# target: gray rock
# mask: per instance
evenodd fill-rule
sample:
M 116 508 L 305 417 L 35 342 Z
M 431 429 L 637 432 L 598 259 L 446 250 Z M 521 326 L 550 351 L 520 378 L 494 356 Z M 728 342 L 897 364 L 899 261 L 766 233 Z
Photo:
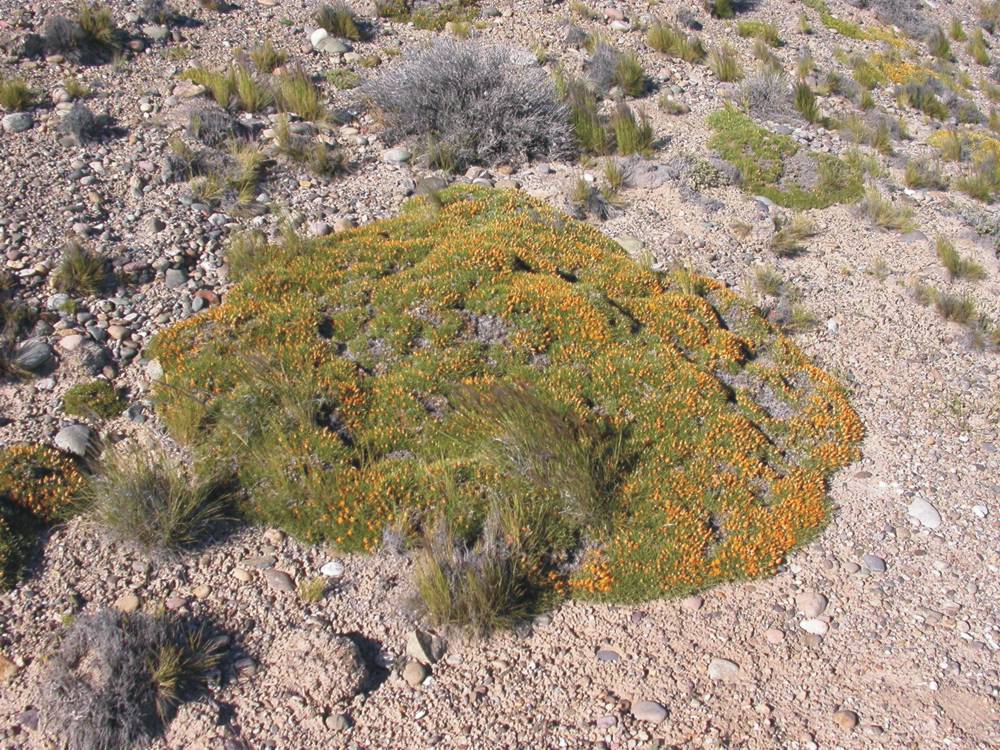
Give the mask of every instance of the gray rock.
M 929 502 L 921 498 L 917 498 L 912 501 L 908 508 L 908 514 L 919 522 L 923 526 L 930 529 L 936 529 L 942 524 L 942 518 L 938 510 Z
M 13 363 L 16 368 L 30 372 L 36 372 L 43 369 L 51 361 L 53 354 L 53 349 L 48 343 L 40 339 L 30 339 L 22 344 L 17 350 L 13 359 Z
M 444 641 L 439 637 L 421 630 L 412 630 L 407 637 L 405 648 L 405 654 L 412 659 L 429 666 L 435 663 L 443 657 L 445 650 Z
M 87 426 L 80 424 L 72 424 L 61 429 L 55 436 L 54 441 L 57 448 L 66 452 L 82 457 L 86 455 L 90 446 L 91 438 L 91 430 Z
M 424 195 L 434 193 L 447 187 L 448 183 L 444 178 L 433 176 L 431 177 L 423 178 L 417 181 L 414 190 L 415 194 L 420 195 Z
M 154 42 L 162 42 L 169 36 L 169 29 L 164 25 L 151 24 L 143 26 L 142 31 L 144 35 Z
M 339 55 L 350 51 L 351 47 L 343 40 L 338 38 L 328 36 L 313 46 L 317 51 L 332 55 Z
M 620 246 L 630 254 L 639 254 L 644 248 L 646 244 L 637 238 L 628 235 L 624 235 L 616 238 L 616 240 Z
M 616 651 L 609 649 L 601 649 L 597 651 L 596 656 L 599 661 L 608 662 L 616 662 L 620 661 L 621 657 Z
M 281 592 L 288 593 L 295 591 L 294 581 L 288 573 L 277 569 L 269 568 L 262 571 L 263 576 L 272 589 Z
M 403 147 L 394 147 L 383 152 L 383 158 L 387 163 L 394 164 L 403 164 L 409 161 L 411 157 L 409 150 Z
M 865 568 L 872 572 L 878 573 L 882 573 L 886 571 L 886 564 L 885 560 L 871 553 L 863 555 L 863 563 Z
M 30 129 L 33 125 L 33 118 L 30 112 L 16 112 L 5 116 L 0 123 L 4 132 L 11 133 L 19 133 Z
M 182 269 L 167 269 L 165 273 L 165 283 L 167 287 L 173 289 L 183 286 L 187 281 L 187 275 Z
M 260 555 L 243 559 L 237 564 L 241 567 L 248 569 L 258 569 L 262 570 L 272 568 L 276 562 L 276 558 L 272 555 Z
M 667 711 L 663 706 L 656 702 L 642 700 L 632 704 L 631 711 L 634 717 L 639 720 L 656 724 L 660 723 L 667 717 Z

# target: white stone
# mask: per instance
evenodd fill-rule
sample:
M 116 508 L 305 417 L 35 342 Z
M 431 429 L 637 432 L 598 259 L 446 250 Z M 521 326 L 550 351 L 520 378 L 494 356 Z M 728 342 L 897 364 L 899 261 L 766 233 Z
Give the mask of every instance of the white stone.
M 808 618 L 800 622 L 800 628 L 808 633 L 821 636 L 825 635 L 829 629 L 828 623 L 822 620 L 815 618 Z
M 942 522 L 941 516 L 937 509 L 929 502 L 921 498 L 915 498 L 908 508 L 909 515 L 919 521 L 921 525 L 927 528 L 934 529 L 938 528 Z
M 343 576 L 345 571 L 345 566 L 338 560 L 331 560 L 323 565 L 320 570 L 321 574 L 330 578 L 339 578 Z

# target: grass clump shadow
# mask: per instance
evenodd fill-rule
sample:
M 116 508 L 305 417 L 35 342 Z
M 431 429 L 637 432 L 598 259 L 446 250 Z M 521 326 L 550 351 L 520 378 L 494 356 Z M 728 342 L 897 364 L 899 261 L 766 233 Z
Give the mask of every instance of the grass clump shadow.
M 215 679 L 222 661 L 224 639 L 212 636 L 207 628 L 185 620 L 170 620 L 141 613 L 122 613 L 107 608 L 78 617 L 63 631 L 55 650 L 47 659 L 41 681 L 39 711 L 42 728 L 50 735 L 58 736 L 69 750 L 124 750 L 145 745 L 162 733 L 180 703 L 204 691 Z

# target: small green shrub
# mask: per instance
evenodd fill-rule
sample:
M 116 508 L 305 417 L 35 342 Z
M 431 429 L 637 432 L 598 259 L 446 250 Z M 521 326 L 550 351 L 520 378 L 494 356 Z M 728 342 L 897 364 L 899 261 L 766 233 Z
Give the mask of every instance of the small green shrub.
M 215 102 L 224 108 L 228 108 L 236 92 L 236 82 L 233 68 L 221 72 L 198 67 L 185 70 L 180 73 L 180 78 L 204 87 Z
M 939 60 L 948 61 L 952 60 L 953 56 L 948 38 L 940 27 L 936 27 L 930 34 L 927 40 L 928 50 L 932 56 Z
M 705 0 L 706 7 L 714 18 L 725 19 L 729 19 L 734 17 L 736 12 L 733 0 Z
M 63 396 L 63 411 L 69 415 L 92 418 L 110 419 L 121 414 L 127 405 L 126 401 L 114 386 L 107 381 L 99 379 L 86 383 L 77 384 L 69 389 Z
M 52 277 L 53 285 L 57 290 L 71 294 L 84 295 L 94 294 L 103 288 L 110 279 L 107 259 L 102 255 L 73 239 L 64 247 L 61 259 Z
M 135 546 L 146 554 L 171 556 L 196 546 L 222 518 L 226 506 L 217 493 L 217 482 L 211 477 L 189 477 L 184 467 L 161 448 L 145 448 L 133 445 L 112 450 L 102 460 L 100 467 L 91 479 L 87 491 L 90 513 L 95 522 L 112 536 Z
M 298 592 L 300 599 L 307 603 L 316 603 L 322 600 L 326 594 L 328 585 L 325 576 L 320 575 L 301 581 L 298 587 Z
M 0 107 L 9 112 L 23 111 L 30 108 L 35 103 L 37 96 L 24 80 L 19 78 L 12 79 L 0 79 Z
M 753 287 L 760 294 L 775 297 L 779 296 L 783 288 L 784 283 L 780 272 L 772 266 L 758 266 L 755 270 L 753 278 Z
M 982 66 L 989 66 L 991 62 L 989 54 L 989 48 L 985 40 L 982 30 L 977 28 L 970 34 L 967 49 L 968 53 L 976 63 Z
M 567 102 L 570 113 L 570 122 L 577 142 L 584 153 L 604 156 L 613 150 L 614 144 L 609 128 L 599 113 L 599 105 L 596 95 L 584 81 L 576 79 L 561 81 L 562 96 Z
M 71 99 L 75 100 L 79 100 L 87 98 L 93 93 L 87 86 L 78 79 L 72 76 L 66 76 L 62 82 L 63 88 Z
M 616 65 L 614 79 L 616 84 L 626 96 L 635 97 L 641 96 L 647 89 L 648 81 L 642 65 L 637 56 L 631 53 L 625 53 L 620 56 Z
M 804 251 L 805 241 L 816 235 L 817 231 L 814 223 L 807 217 L 800 213 L 794 213 L 790 220 L 786 221 L 776 218 L 775 223 L 776 232 L 772 237 L 770 245 L 773 252 L 779 257 L 792 257 Z
M 723 82 L 731 82 L 739 80 L 743 77 L 743 72 L 736 58 L 735 51 L 726 46 L 711 51 L 708 56 L 708 66 L 719 80 Z
M 360 85 L 361 81 L 360 75 L 354 71 L 348 68 L 336 68 L 327 72 L 326 79 L 329 83 L 339 90 L 346 90 L 355 88 Z
M 952 242 L 943 235 L 939 235 L 936 240 L 936 251 L 939 259 L 948 273 L 950 279 L 983 280 L 986 275 L 985 269 L 973 259 L 964 257 L 959 253 Z

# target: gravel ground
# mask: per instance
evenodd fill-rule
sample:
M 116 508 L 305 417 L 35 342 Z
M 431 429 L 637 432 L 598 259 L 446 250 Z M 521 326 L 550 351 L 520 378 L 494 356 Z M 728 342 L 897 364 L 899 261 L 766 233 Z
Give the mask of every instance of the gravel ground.
M 362 558 L 299 544 L 275 530 L 242 528 L 179 563 L 151 563 L 110 542 L 80 519 L 52 531 L 33 576 L 0 598 L 0 748 L 50 747 L 33 704 L 44 651 L 68 615 L 102 606 L 165 608 L 206 618 L 232 639 L 219 684 L 209 696 L 183 706 L 156 748 L 646 748 L 987 748 L 1000 736 L 1000 554 L 1000 371 L 998 355 L 970 348 L 965 330 L 915 302 L 908 290 L 915 279 L 948 285 L 932 239 L 941 232 L 986 269 L 986 280 L 950 284 L 1000 319 L 1000 267 L 994 242 L 961 217 L 998 215 L 958 193 L 899 191 L 915 210 L 918 231 L 903 235 L 874 229 L 849 205 L 811 212 L 820 230 L 801 257 L 776 259 L 767 248 L 773 228 L 769 206 L 729 186 L 688 191 L 681 180 L 650 179 L 624 192 L 625 205 L 601 227 L 658 267 L 682 262 L 748 291 L 755 267 L 774 265 L 819 321 L 796 339 L 820 365 L 844 377 L 867 430 L 862 459 L 838 475 L 830 491 L 836 508 L 829 529 L 770 579 L 719 587 L 687 599 L 631 607 L 568 603 L 522 628 L 473 643 L 449 636 L 445 655 L 417 668 L 406 557 L 386 553 Z M 19 283 L 19 299 L 53 311 L 42 337 L 54 347 L 54 362 L 38 379 L 0 385 L 0 444 L 51 439 L 72 420 L 60 412 L 61 396 L 70 386 L 100 373 L 129 391 L 128 415 L 93 428 L 104 437 L 164 438 L 145 397 L 151 374 L 140 353 L 153 332 L 216 301 L 226 290 L 222 248 L 230 232 L 250 225 L 275 233 L 284 220 L 313 235 L 390 215 L 428 170 L 385 162 L 376 122 L 360 108 L 355 92 L 324 88 L 342 123 L 322 127 L 319 136 L 346 149 L 353 171 L 327 182 L 280 162 L 260 189 L 260 216 L 240 216 L 194 203 L 186 184 L 161 182 L 161 166 L 188 99 L 175 74 L 189 64 L 225 66 L 235 51 L 269 39 L 313 74 L 344 64 L 369 76 L 359 59 L 333 59 L 309 47 L 311 0 L 242 0 L 226 13 L 207 12 L 191 1 L 173 4 L 196 21 L 120 64 L 85 68 L 52 61 L 3 62 L 0 74 L 23 76 L 49 99 L 26 132 L 0 134 L 0 250 Z M 676 117 L 657 110 L 655 93 L 641 101 L 661 142 L 653 160 L 665 164 L 688 153 L 707 154 L 705 117 L 733 92 L 706 70 L 651 53 L 639 30 L 615 30 L 618 19 L 636 25 L 650 14 L 644 2 L 589 3 L 599 18 L 583 23 L 639 54 L 654 83 L 691 107 Z M 586 54 L 563 46 L 568 5 L 518 0 L 502 3 L 475 36 L 528 49 L 539 43 L 571 70 L 579 70 Z M 74 312 L 59 311 L 47 278 L 67 237 L 77 235 L 108 253 L 129 282 L 112 295 L 83 298 Z M 807 43 L 821 70 L 831 69 L 836 46 L 871 53 L 881 45 L 838 38 L 809 10 L 817 34 L 798 34 L 799 3 L 767 0 L 745 17 L 773 21 L 789 44 L 775 52 L 789 68 Z M 88 103 L 115 123 L 110 135 L 84 148 L 59 143 L 60 85 L 71 74 L 96 92 Z M 535 165 L 475 174 L 565 206 L 567 186 L 586 169 L 576 164 Z M 377 23 L 374 39 L 354 45 L 359 56 L 403 54 L 433 35 L 401 25 Z M 0 40 L 35 26 L 59 3 L 0 0 Z M 888 181 L 900 184 L 905 157 L 937 153 L 923 143 L 931 127 L 909 111 L 910 140 L 884 161 Z M 839 135 L 789 119 L 787 131 L 813 148 L 839 154 L 849 146 Z M 343 564 L 320 602 L 305 603 L 295 589 L 333 559 Z M 749 64 L 752 42 L 702 13 L 708 47 L 727 40 Z M 922 13 L 945 24 L 955 14 L 973 25 L 973 3 L 956 1 Z M 836 16 L 871 22 L 871 13 L 831 1 Z M 142 24 L 125 22 L 135 3 L 112 0 L 117 20 L 136 33 Z M 669 0 L 654 9 L 667 18 L 683 5 Z M 889 95 L 876 90 L 878 103 L 901 114 Z M 355 10 L 371 19 L 374 3 L 356 2 Z M 259 129 L 271 125 L 264 114 L 245 123 Z

